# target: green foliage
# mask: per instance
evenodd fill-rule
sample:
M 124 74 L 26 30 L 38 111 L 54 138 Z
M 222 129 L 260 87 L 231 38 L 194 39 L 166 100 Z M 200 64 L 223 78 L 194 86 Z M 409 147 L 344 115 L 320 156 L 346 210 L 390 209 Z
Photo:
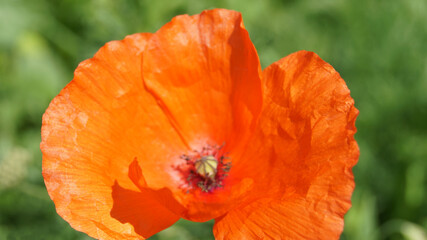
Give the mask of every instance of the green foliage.
M 263 1 L 247 0 L 189 0 L 163 1 L 137 0 L 119 0 L 115 1 L 99 0 L 36 0 L 32 1 L 16 0 L 0 0 L 0 239 L 91 239 L 84 234 L 74 230 L 56 214 L 53 203 L 47 195 L 41 174 L 41 154 L 39 149 L 41 117 L 51 100 L 73 77 L 73 71 L 79 62 L 91 57 L 106 41 L 119 39 L 136 32 L 154 32 L 177 14 L 195 14 L 205 9 L 220 7 L 232 9 L 242 12 L 245 24 L 260 56 L 263 68 L 290 53 L 303 49 L 314 51 L 336 68 L 347 82 L 360 113 L 357 123 L 358 131 L 356 136 L 361 150 L 360 162 L 354 169 L 356 184 L 352 208 L 346 216 L 345 229 L 342 238 L 347 240 L 370 239 L 398 239 L 425 240 L 427 224 L 427 137 L 427 30 L 427 2 L 423 0 L 391 1 L 353 0 L 268 0 Z M 172 227 L 154 236 L 153 239 L 213 239 L 211 231 L 213 223 L 193 223 L 182 220 Z

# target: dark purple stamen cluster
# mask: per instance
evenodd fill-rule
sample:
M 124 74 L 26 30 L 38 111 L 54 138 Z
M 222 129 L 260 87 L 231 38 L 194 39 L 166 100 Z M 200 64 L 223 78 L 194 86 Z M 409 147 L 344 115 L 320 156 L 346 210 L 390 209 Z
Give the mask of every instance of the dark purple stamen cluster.
M 194 154 L 189 155 L 185 154 L 181 155 L 180 158 L 185 160 L 188 167 L 186 178 L 187 183 L 189 188 L 188 192 L 198 186 L 203 192 L 212 192 L 214 189 L 223 187 L 223 180 L 227 177 L 229 172 L 231 168 L 231 162 L 227 156 L 221 151 L 224 145 L 220 146 L 216 145 L 208 145 L 205 147 L 203 147 L 201 151 L 193 150 Z M 213 156 L 218 162 L 216 173 L 214 177 L 207 177 L 200 174 L 196 172 L 195 166 L 195 162 L 206 156 Z

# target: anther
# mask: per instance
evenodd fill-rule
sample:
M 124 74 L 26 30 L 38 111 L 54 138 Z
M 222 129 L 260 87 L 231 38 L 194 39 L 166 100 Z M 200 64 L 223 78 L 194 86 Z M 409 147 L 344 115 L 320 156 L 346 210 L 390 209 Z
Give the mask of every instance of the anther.
M 208 145 L 201 148 L 201 151 L 193 150 L 192 152 L 195 154 L 183 154 L 179 157 L 186 161 L 186 165 L 188 166 L 186 175 L 187 187 L 192 188 L 196 187 L 201 189 L 204 192 L 211 192 L 218 188 L 222 188 L 224 179 L 229 174 L 227 174 L 230 170 L 231 166 L 231 162 L 229 157 L 225 156 L 221 149 L 224 145 L 220 146 L 214 145 Z M 187 188 L 187 193 L 189 192 Z

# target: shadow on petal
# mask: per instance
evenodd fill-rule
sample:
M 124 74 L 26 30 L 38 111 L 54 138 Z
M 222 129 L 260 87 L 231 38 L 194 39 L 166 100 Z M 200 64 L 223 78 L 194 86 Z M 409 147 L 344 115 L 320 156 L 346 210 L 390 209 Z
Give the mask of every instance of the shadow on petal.
M 145 238 L 147 238 L 168 227 L 177 221 L 180 217 L 169 210 L 163 205 L 159 203 L 156 197 L 151 191 L 142 189 L 141 192 L 136 192 L 131 190 L 125 189 L 119 185 L 116 180 L 115 183 L 112 187 L 113 206 L 110 215 L 122 223 L 129 223 L 134 227 L 134 231 Z
M 136 157 L 129 166 L 128 178 L 144 193 L 151 196 L 153 200 L 162 205 L 177 215 L 181 216 L 186 209 L 179 203 L 175 199 L 171 190 L 167 188 L 164 188 L 156 190 L 152 189 L 148 187 L 141 168 Z

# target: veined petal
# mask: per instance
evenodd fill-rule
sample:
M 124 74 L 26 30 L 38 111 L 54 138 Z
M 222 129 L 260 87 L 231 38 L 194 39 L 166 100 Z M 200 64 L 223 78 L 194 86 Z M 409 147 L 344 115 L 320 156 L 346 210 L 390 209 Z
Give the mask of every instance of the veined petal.
M 359 154 L 359 149 L 353 137 L 356 131 L 355 121 L 359 111 L 354 107 L 354 102 L 345 83 L 337 72 L 327 63 L 314 53 L 305 51 L 300 51 L 284 58 L 273 64 L 264 70 L 266 106 L 259 125 L 263 136 L 268 136 L 273 148 L 271 157 L 274 168 L 273 173 L 283 180 L 279 183 L 286 185 L 293 183 L 307 183 L 306 187 L 302 184 L 299 189 L 305 189 L 321 174 L 339 169 L 338 174 L 348 174 L 348 183 L 353 184 L 351 169 L 357 162 Z M 351 197 L 352 190 L 349 190 L 347 198 Z M 280 171 L 286 171 L 285 177 Z
M 231 141 L 236 137 L 244 138 L 253 127 L 261 109 L 262 100 L 259 59 L 255 49 L 243 24 L 240 13 L 223 9 L 207 10 L 195 16 L 182 15 L 176 17 L 152 36 L 144 54 L 143 69 L 144 81 L 147 87 L 159 100 L 171 115 L 175 124 L 191 147 L 196 147 L 204 144 L 209 141 L 219 144 L 226 142 L 227 148 L 233 149 L 236 143 Z
M 225 144 L 224 151 L 230 153 L 231 157 L 236 151 L 240 151 L 253 131 L 262 106 L 262 95 L 259 60 L 255 49 L 243 24 L 240 13 L 223 9 L 216 9 L 203 12 L 193 16 L 184 15 L 176 17 L 152 36 L 143 55 L 143 70 L 144 82 L 149 92 L 156 96 L 159 104 L 168 115 L 170 120 L 190 149 L 199 150 L 206 144 Z M 177 198 L 188 210 L 187 219 L 198 221 L 205 221 L 224 213 L 229 207 L 221 207 L 231 205 L 238 200 L 229 198 L 237 194 L 231 194 L 230 189 L 239 184 L 248 187 L 251 181 L 240 176 L 230 180 L 225 188 L 209 194 L 187 194 L 180 189 L 176 182 L 169 181 L 152 169 L 159 168 L 157 161 L 148 162 L 144 160 L 142 168 L 148 185 L 155 188 L 167 187 L 173 190 Z
M 300 51 L 282 59 L 265 69 L 263 73 L 265 86 L 264 106 L 256 132 L 242 156 L 246 163 L 238 161 L 233 170 L 249 176 L 258 176 L 255 183 L 254 198 L 258 195 L 260 200 L 249 203 L 243 208 L 233 210 L 222 218 L 218 218 L 214 234 L 220 239 L 235 239 L 246 235 L 254 239 L 264 238 L 277 239 L 337 239 L 342 231 L 343 216 L 351 206 L 350 201 L 354 186 L 353 176 L 351 169 L 357 161 L 359 154 L 358 147 L 353 136 L 356 131 L 355 120 L 358 113 L 346 84 L 334 69 L 312 52 Z
M 139 189 L 129 176 L 129 167 L 136 157 L 139 161 L 150 159 L 161 161 L 169 156 L 174 156 L 187 149 L 163 112 L 156 103 L 156 99 L 144 89 L 141 73 L 141 55 L 151 34 L 136 34 L 127 37 L 123 40 L 110 42 L 98 51 L 94 57 L 81 63 L 76 70 L 74 78 L 52 102 L 43 117 L 41 149 L 43 153 L 43 176 L 50 196 L 55 203 L 57 212 L 76 229 L 98 239 L 141 239 L 141 236 L 147 237 L 169 226 L 179 219 L 178 215 L 171 212 L 167 206 L 156 201 L 156 193 Z
M 262 199 L 254 202 L 244 207 L 233 210 L 223 217 L 216 220 L 213 231 L 216 240 L 241 239 L 253 240 L 260 239 L 286 239 L 291 240 L 302 239 L 320 239 L 325 240 L 338 239 L 343 227 L 343 215 L 329 212 L 327 200 L 321 200 L 318 202 L 313 202 L 303 198 L 297 198 L 293 199 L 288 195 L 289 199 L 283 200 Z

